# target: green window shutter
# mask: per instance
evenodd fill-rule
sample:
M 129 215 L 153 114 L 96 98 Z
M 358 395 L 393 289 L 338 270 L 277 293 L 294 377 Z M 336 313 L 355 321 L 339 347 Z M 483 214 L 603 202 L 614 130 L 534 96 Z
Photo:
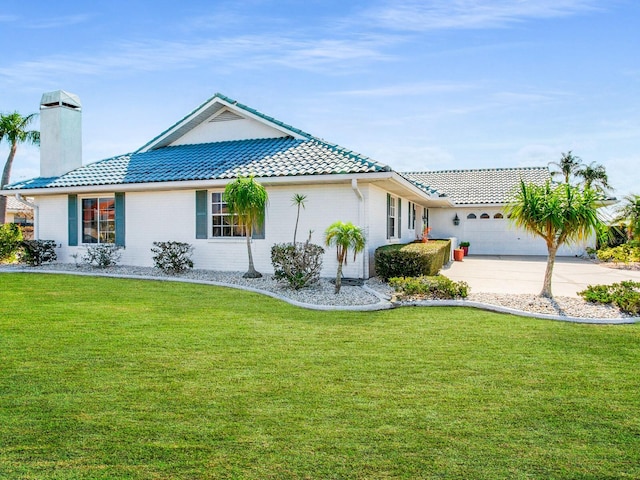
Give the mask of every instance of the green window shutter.
M 78 246 L 78 200 L 77 195 L 68 195 L 68 246 Z
M 115 195 L 115 245 L 124 247 L 125 245 L 125 192 L 116 192 Z
M 196 239 L 204 239 L 208 238 L 208 231 L 207 212 L 208 214 L 207 201 L 208 195 L 206 190 L 197 190 L 195 193 L 195 202 L 196 216 L 195 220 L 196 226 Z
M 391 208 L 391 196 L 388 192 L 387 195 L 387 233 L 386 238 L 389 239 L 391 238 L 391 234 L 390 230 L 391 226 L 390 212 Z
M 398 204 L 397 209 L 398 215 L 398 219 L 397 223 L 398 227 L 398 239 L 400 239 L 401 238 L 402 222 L 401 214 L 402 210 L 402 202 L 400 198 L 398 198 Z

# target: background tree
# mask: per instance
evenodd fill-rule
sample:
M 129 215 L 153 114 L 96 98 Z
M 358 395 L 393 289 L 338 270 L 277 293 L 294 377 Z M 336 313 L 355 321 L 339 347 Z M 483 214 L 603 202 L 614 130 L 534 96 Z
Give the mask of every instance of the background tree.
M 242 276 L 245 278 L 258 278 L 263 276 L 255 270 L 251 247 L 251 239 L 255 226 L 259 227 L 263 225 L 265 217 L 265 212 L 268 201 L 268 196 L 265 188 L 252 177 L 240 177 L 226 186 L 223 196 L 223 200 L 227 205 L 230 214 L 237 216 L 239 226 L 243 229 L 246 237 L 248 255 L 249 259 L 249 270 Z
M 296 242 L 300 211 L 301 206 L 304 210 L 307 197 L 306 195 L 299 194 L 295 193 L 292 198 L 292 204 L 297 206 L 297 213 L 295 227 L 294 232 L 293 243 L 295 247 Z
M 562 153 L 560 161 L 556 162 L 550 162 L 549 165 L 553 165 L 559 169 L 551 172 L 552 177 L 561 176 L 566 184 L 569 184 L 573 176 L 577 173 L 581 166 L 582 161 L 579 157 L 572 154 L 572 150 L 567 153 Z
M 640 195 L 634 194 L 623 196 L 623 202 L 616 211 L 617 215 L 614 221 L 617 222 L 626 222 L 627 234 L 629 239 L 636 239 L 640 240 Z
M 506 207 L 506 213 L 517 226 L 543 238 L 546 242 L 548 253 L 547 263 L 543 286 L 540 296 L 552 298 L 552 274 L 556 256 L 558 249 L 561 245 L 573 243 L 586 238 L 591 234 L 599 232 L 604 226 L 598 214 L 598 205 L 599 195 L 592 189 L 581 189 L 566 183 L 553 186 L 549 181 L 545 185 L 527 184 L 521 181 L 520 188 L 513 202 Z
M 335 293 L 338 294 L 341 287 L 341 283 L 343 264 L 347 264 L 347 255 L 349 250 L 353 250 L 354 254 L 354 261 L 358 253 L 364 250 L 366 243 L 366 239 L 362 229 L 354 225 L 350 222 L 345 223 L 341 221 L 337 221 L 330 225 L 325 232 L 325 242 L 327 246 L 336 246 L 337 252 L 338 268 L 335 283 Z
M 590 164 L 581 166 L 578 169 L 575 173 L 575 176 L 581 179 L 581 182 L 584 188 L 592 188 L 601 193 L 605 193 L 612 188 L 608 182 L 608 176 L 605 168 L 603 165 L 592 162 Z
M 18 145 L 21 143 L 29 143 L 39 145 L 40 135 L 38 131 L 34 130 L 28 130 L 29 126 L 38 114 L 31 114 L 24 117 L 17 112 L 6 114 L 0 114 L 0 142 L 4 139 L 10 144 L 10 151 L 7 160 L 5 164 L 0 182 L 0 188 L 2 188 L 10 182 L 10 178 L 13 161 L 15 157 Z M 0 224 L 4 224 L 6 219 L 6 197 L 0 195 Z

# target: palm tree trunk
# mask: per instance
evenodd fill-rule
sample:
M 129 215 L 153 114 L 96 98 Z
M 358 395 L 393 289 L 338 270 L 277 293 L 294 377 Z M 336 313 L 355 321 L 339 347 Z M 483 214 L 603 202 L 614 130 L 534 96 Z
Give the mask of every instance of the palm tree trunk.
M 251 246 L 251 236 L 250 232 L 246 232 L 246 237 L 248 254 L 249 262 L 249 268 L 247 272 L 243 276 L 243 278 L 258 278 L 262 277 L 262 274 L 255 270 L 252 253 Z
M 17 142 L 13 142 L 11 146 L 10 152 L 3 171 L 2 178 L 0 182 L 0 188 L 2 188 L 6 185 L 9 184 L 12 165 L 17 149 Z M 0 196 L 0 225 L 5 223 L 6 217 L 6 207 L 7 201 L 5 196 Z
M 343 259 L 342 257 L 338 259 L 339 264 L 338 265 L 337 273 L 335 283 L 335 294 L 338 294 L 341 288 L 341 281 L 343 265 Z
M 299 204 L 297 210 L 297 214 L 294 232 L 293 243 L 293 244 L 295 248 L 297 234 L 297 230 L 299 221 L 300 205 Z
M 557 250 L 557 245 L 548 245 L 548 255 L 546 268 L 543 286 L 543 288 L 540 294 L 542 297 L 551 298 L 553 297 L 552 292 L 552 276 Z

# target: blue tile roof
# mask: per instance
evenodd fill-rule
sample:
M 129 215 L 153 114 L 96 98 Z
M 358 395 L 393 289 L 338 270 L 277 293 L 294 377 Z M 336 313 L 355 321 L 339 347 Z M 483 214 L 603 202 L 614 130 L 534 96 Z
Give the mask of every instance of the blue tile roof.
M 223 179 L 230 179 L 238 176 L 275 177 L 302 175 L 343 174 L 391 171 L 389 167 L 358 154 L 327 143 L 315 138 L 305 140 L 284 137 L 278 138 L 230 141 L 172 146 L 114 157 L 83 166 L 59 177 L 49 178 L 37 178 L 11 184 L 5 188 L 11 190 L 25 189 L 129 184 L 157 182 Z

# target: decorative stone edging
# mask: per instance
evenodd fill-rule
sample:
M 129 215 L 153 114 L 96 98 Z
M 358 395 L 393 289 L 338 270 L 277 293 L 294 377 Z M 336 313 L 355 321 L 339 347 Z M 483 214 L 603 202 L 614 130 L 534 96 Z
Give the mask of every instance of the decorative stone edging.
M 588 318 L 564 316 L 530 312 L 481 302 L 462 300 L 425 300 L 405 302 L 393 302 L 387 297 L 365 285 L 360 288 L 380 299 L 377 303 L 358 305 L 326 305 L 301 302 L 269 291 L 242 285 L 214 281 L 172 277 L 164 277 L 148 275 L 133 275 L 93 272 L 38 270 L 17 267 L 10 269 L 0 269 L 0 273 L 39 273 L 105 277 L 112 278 L 122 278 L 209 285 L 231 288 L 265 295 L 305 309 L 324 311 L 340 310 L 345 311 L 376 311 L 404 307 L 455 306 L 453 307 L 468 307 L 525 317 L 574 323 L 610 325 L 634 324 L 640 322 L 640 317 L 600 318 Z

